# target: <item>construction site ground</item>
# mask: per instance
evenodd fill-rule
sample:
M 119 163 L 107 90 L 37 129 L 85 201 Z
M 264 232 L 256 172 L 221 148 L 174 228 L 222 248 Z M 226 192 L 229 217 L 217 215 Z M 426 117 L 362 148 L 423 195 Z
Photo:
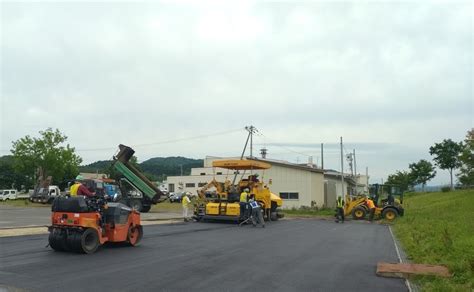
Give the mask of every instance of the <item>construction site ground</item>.
M 21 207 L 0 205 L 0 237 L 2 233 L 1 230 L 3 229 L 15 227 L 34 227 L 50 225 L 51 221 L 51 206 L 49 205 L 41 208 L 33 207 Z M 181 218 L 181 214 L 177 212 L 162 212 L 158 213 L 141 213 L 142 220 L 148 221 L 163 220 L 169 220 L 179 218 Z
M 120 245 L 105 245 L 97 253 L 89 255 L 55 252 L 47 247 L 47 234 L 10 237 L 0 237 L 0 290 L 13 291 L 31 290 L 38 291 L 150 291 L 170 290 L 181 291 L 199 290 L 206 291 L 261 291 L 407 291 L 404 280 L 400 279 L 377 277 L 375 273 L 378 262 L 398 262 L 396 250 L 388 227 L 384 225 L 359 222 L 347 222 L 341 225 L 329 220 L 305 219 L 294 219 L 268 223 L 266 228 L 247 226 L 240 227 L 227 223 L 179 223 L 144 226 L 144 235 L 141 246 L 131 247 Z

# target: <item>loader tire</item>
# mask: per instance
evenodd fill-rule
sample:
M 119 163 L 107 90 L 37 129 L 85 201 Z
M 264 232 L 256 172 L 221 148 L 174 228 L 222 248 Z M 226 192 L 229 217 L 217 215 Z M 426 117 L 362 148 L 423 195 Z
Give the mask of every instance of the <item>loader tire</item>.
M 151 205 L 147 205 L 149 206 L 143 206 L 141 211 L 139 212 L 145 213 L 149 212 L 151 208 Z
M 96 230 L 92 228 L 88 228 L 82 233 L 81 238 L 81 248 L 83 253 L 90 254 L 94 253 L 98 248 L 100 244 L 99 238 L 98 234 Z
M 382 218 L 390 221 L 394 220 L 398 217 L 398 213 L 396 209 L 392 208 L 388 208 L 384 210 L 383 210 L 382 214 Z
M 128 243 L 132 246 L 138 246 L 143 236 L 143 229 L 141 225 L 133 227 L 134 226 L 130 226 L 129 228 L 127 238 Z
M 352 218 L 355 220 L 361 220 L 365 219 L 367 211 L 366 210 L 366 209 L 360 206 L 358 206 L 352 210 Z

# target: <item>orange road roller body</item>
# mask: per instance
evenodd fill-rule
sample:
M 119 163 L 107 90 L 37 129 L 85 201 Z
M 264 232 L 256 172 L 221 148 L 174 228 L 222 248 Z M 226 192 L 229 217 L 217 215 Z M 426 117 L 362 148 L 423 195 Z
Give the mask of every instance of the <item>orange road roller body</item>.
M 122 242 L 127 243 L 132 246 L 138 245 L 143 235 L 143 229 L 140 223 L 140 213 L 121 203 L 108 203 L 100 200 L 92 200 L 81 197 L 72 197 L 70 198 L 57 198 L 53 203 L 51 219 L 53 224 L 49 227 L 49 244 L 55 251 L 68 251 L 85 253 L 89 254 L 95 252 L 99 247 L 107 242 Z

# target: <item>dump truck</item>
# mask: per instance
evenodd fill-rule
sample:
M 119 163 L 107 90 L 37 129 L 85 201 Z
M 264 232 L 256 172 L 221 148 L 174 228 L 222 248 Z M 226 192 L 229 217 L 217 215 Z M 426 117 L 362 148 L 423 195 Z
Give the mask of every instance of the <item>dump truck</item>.
M 199 199 L 195 209 L 195 217 L 198 221 L 213 220 L 222 220 L 239 221 L 240 217 L 240 209 L 239 200 L 240 194 L 244 189 L 248 188 L 250 194 L 255 194 L 255 199 L 260 205 L 264 213 L 265 220 L 270 220 L 274 221 L 283 217 L 283 213 L 279 212 L 283 202 L 281 198 L 270 191 L 268 185 L 258 179 L 258 175 L 252 174 L 253 170 L 262 170 L 269 169 L 271 165 L 264 162 L 253 160 L 241 159 L 239 160 L 219 160 L 213 162 L 212 166 L 237 171 L 243 170 L 244 172 L 249 170 L 251 174 L 244 178 L 240 179 L 237 183 L 227 180 L 224 182 L 219 182 L 214 179 L 204 186 L 198 192 Z
M 152 205 L 160 202 L 166 199 L 166 195 L 154 184 L 135 167 L 130 163 L 130 159 L 135 152 L 133 149 L 120 143 L 118 154 L 113 157 L 113 167 L 125 177 L 120 180 L 122 195 L 121 203 L 122 203 L 140 212 L 147 212 L 151 209 Z

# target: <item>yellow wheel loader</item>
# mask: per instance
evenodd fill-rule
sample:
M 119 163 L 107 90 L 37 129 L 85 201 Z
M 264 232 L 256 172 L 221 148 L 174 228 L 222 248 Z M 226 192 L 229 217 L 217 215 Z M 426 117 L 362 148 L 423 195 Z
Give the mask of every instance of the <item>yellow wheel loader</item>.
M 370 196 L 376 206 L 374 216 L 374 218 L 385 219 L 391 221 L 395 219 L 399 216 L 404 216 L 403 199 L 403 194 L 398 186 L 390 185 L 372 184 L 369 189 Z M 365 203 L 367 196 L 346 196 L 345 201 L 344 212 L 345 216 L 351 216 L 355 220 L 364 220 L 369 212 L 369 210 Z

